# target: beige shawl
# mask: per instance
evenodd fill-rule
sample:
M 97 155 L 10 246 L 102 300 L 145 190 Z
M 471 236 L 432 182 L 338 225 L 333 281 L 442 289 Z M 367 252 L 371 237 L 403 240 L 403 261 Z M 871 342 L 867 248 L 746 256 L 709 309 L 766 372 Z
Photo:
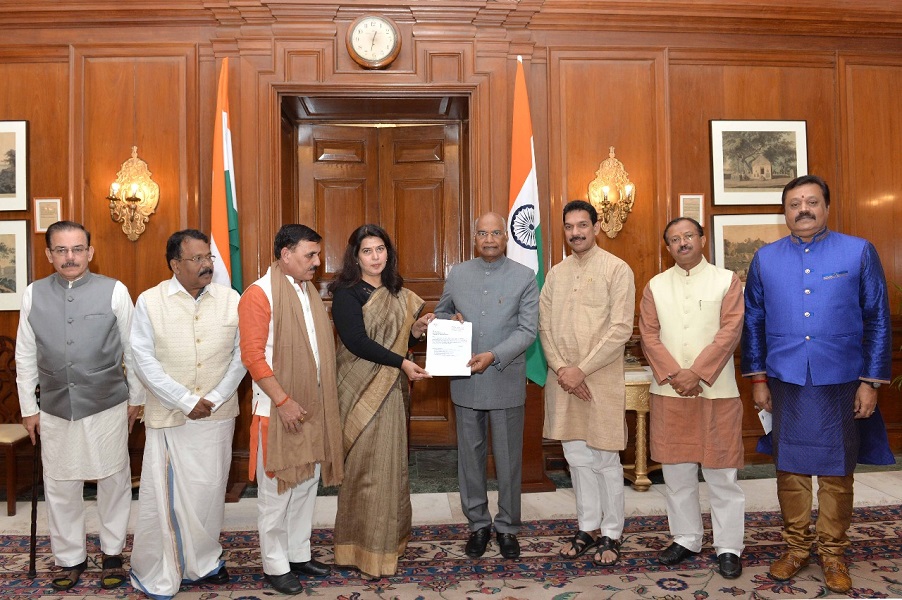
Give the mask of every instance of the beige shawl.
M 308 335 L 301 303 L 296 291 L 286 277 L 278 261 L 271 266 L 273 329 L 273 374 L 289 396 L 307 411 L 299 434 L 292 434 L 286 431 L 277 415 L 272 415 L 267 437 L 267 458 L 266 471 L 278 480 L 278 492 L 282 493 L 313 476 L 316 463 L 321 464 L 321 478 L 325 486 L 339 485 L 343 477 L 343 459 L 337 394 L 334 339 L 330 322 L 324 305 L 315 287 L 308 282 L 302 282 L 310 301 L 320 362 L 320 381 L 318 386 L 316 374 L 316 365 Z M 273 401 L 273 410 L 278 413 Z

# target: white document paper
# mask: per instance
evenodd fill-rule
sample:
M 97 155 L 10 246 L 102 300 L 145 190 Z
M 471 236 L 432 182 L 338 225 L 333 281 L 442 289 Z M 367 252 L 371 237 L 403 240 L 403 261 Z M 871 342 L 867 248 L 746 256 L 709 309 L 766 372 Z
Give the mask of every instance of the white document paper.
M 432 376 L 471 376 L 471 369 L 467 364 L 472 357 L 472 322 L 461 323 L 456 321 L 444 319 L 435 319 L 429 323 L 427 331 L 427 345 L 425 369 Z
M 769 434 L 772 430 L 772 414 L 764 409 L 761 409 L 758 414 L 761 423 L 764 431 L 765 435 Z

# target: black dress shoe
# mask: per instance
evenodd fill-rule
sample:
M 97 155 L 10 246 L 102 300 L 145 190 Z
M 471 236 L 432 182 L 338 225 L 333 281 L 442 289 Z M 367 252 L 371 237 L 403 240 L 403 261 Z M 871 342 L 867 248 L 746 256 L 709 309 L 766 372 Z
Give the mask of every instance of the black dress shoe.
M 502 557 L 509 559 L 519 558 L 520 554 L 520 547 L 516 535 L 511 533 L 505 533 L 497 532 L 497 540 Z
M 223 565 L 217 572 L 202 579 L 200 583 L 216 585 L 223 585 L 229 582 L 230 576 L 225 565 Z
M 314 559 L 304 562 L 290 562 L 289 564 L 291 572 L 295 574 L 301 574 L 313 577 L 325 577 L 331 575 L 331 567 Z
M 722 576 L 727 579 L 736 579 L 742 574 L 742 567 L 740 557 L 732 553 L 723 553 L 717 556 L 719 567 L 719 571 Z
M 296 576 L 290 572 L 280 575 L 270 575 L 264 573 L 264 577 L 277 592 L 288 595 L 292 595 L 302 593 L 303 589 Z
M 465 554 L 471 558 L 480 558 L 485 552 L 490 538 L 491 530 L 491 526 L 486 526 L 471 533 L 465 547 Z
M 686 548 L 675 542 L 673 542 L 670 546 L 661 552 L 658 557 L 658 562 L 661 564 L 666 566 L 675 565 L 681 562 L 688 557 L 694 555 L 699 554 Z

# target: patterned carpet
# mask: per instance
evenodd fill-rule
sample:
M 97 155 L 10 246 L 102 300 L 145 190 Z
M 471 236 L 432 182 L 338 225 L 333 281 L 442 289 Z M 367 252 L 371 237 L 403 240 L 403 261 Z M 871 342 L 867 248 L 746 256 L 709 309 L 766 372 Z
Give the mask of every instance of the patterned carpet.
M 767 567 L 783 551 L 778 513 L 747 513 L 743 576 L 735 580 L 724 580 L 717 572 L 714 554 L 709 545 L 701 554 L 672 569 L 657 564 L 655 555 L 669 543 L 665 516 L 628 518 L 624 535 L 622 562 L 615 567 L 599 568 L 586 559 L 566 560 L 555 554 L 562 540 L 571 534 L 576 523 L 567 519 L 526 522 L 520 537 L 523 555 L 519 562 L 501 559 L 494 540 L 482 560 L 472 561 L 463 554 L 467 527 L 459 525 L 415 527 L 411 542 L 395 576 L 374 582 L 363 581 L 355 570 L 339 569 L 328 579 L 304 581 L 305 591 L 299 596 L 341 600 L 393 599 L 471 599 L 556 600 L 619 598 L 693 599 L 748 598 L 816 598 L 831 596 L 823 584 L 823 575 L 816 561 L 786 583 L 773 582 L 767 575 Z M 853 543 L 848 555 L 854 587 L 848 596 L 860 598 L 902 597 L 902 510 L 897 506 L 856 509 L 850 534 Z M 5 536 L 0 547 L 0 598 L 11 600 L 39 598 L 103 598 L 145 598 L 129 586 L 108 593 L 98 588 L 99 569 L 92 564 L 76 589 L 64 594 L 51 595 L 48 585 L 53 568 L 47 537 L 38 538 L 38 579 L 28 580 L 28 536 Z M 256 531 L 224 535 L 225 556 L 232 579 L 226 586 L 183 586 L 178 600 L 210 600 L 224 598 L 248 600 L 282 597 L 266 585 L 261 576 Z M 317 558 L 331 564 L 331 530 L 315 530 L 314 551 Z M 99 554 L 96 537 L 91 539 L 91 556 L 97 561 Z

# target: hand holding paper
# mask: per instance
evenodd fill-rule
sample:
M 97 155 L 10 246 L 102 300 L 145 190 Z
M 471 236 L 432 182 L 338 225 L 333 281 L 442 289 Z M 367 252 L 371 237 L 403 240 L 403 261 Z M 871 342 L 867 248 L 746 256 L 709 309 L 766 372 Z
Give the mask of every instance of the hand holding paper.
M 435 319 L 428 324 L 427 335 L 426 371 L 433 376 L 471 376 L 471 370 L 468 364 L 472 356 L 472 323 L 441 319 Z

